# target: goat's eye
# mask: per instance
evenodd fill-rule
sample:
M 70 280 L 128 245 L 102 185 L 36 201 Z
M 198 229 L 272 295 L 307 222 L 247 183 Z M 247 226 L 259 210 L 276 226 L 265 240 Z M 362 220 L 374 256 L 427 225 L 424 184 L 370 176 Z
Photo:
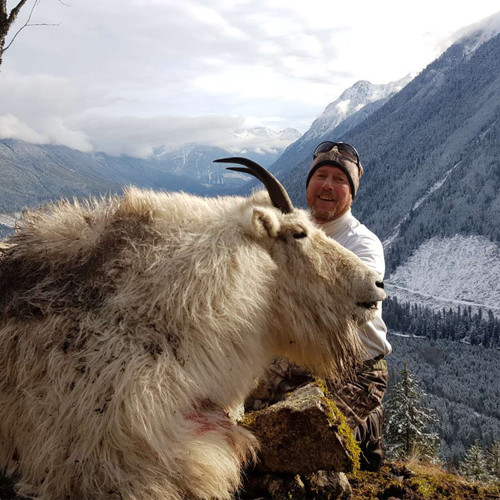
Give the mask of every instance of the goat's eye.
M 307 233 L 305 232 L 301 232 L 299 233 L 294 233 L 293 236 L 295 239 L 301 239 L 307 237 Z

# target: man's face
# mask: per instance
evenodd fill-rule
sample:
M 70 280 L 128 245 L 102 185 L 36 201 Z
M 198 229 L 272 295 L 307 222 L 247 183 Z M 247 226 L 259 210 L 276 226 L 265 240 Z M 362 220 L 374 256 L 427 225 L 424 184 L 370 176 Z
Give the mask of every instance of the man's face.
M 314 219 L 319 222 L 327 222 L 338 218 L 349 210 L 353 201 L 348 178 L 342 170 L 332 165 L 324 165 L 316 170 L 310 180 L 306 192 L 306 200 Z

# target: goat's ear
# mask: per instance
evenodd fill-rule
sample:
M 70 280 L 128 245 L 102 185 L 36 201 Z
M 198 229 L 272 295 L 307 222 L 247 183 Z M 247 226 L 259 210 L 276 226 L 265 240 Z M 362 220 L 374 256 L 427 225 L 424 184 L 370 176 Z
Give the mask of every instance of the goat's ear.
M 256 238 L 275 238 L 278 234 L 280 228 L 280 224 L 277 216 L 274 210 L 261 207 L 254 207 L 246 211 L 243 223 L 245 231 L 252 236 Z

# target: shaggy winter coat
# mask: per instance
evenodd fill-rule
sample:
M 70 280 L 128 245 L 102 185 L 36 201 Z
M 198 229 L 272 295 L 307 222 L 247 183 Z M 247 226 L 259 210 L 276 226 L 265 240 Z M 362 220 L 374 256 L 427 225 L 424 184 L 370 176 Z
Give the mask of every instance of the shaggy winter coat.
M 249 199 L 232 197 L 205 199 L 184 194 L 157 193 L 130 188 L 124 196 L 82 204 L 65 202 L 25 215 L 24 228 L 11 238 L 0 262 L 0 467 L 17 479 L 18 492 L 42 499 L 124 498 L 135 499 L 229 498 L 239 484 L 241 463 L 253 455 L 256 439 L 230 418 L 273 355 L 284 355 L 323 374 L 337 375 L 359 349 L 355 326 L 371 318 L 371 305 L 385 296 L 375 282 L 380 278 L 349 251 L 343 249 L 312 224 L 300 209 L 286 215 L 272 206 L 266 192 L 258 193 Z

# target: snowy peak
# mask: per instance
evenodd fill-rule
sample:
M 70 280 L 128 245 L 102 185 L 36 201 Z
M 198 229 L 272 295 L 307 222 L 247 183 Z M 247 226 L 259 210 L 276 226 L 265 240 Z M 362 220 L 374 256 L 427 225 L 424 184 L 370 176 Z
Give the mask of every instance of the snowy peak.
M 325 140 L 339 140 L 350 130 L 355 127 L 369 116 L 377 109 L 385 104 L 388 99 L 404 87 L 413 79 L 411 74 L 400 80 L 385 84 L 375 85 L 365 80 L 359 81 L 343 92 L 338 99 L 328 105 L 323 112 L 312 124 L 308 131 L 297 140 L 288 146 L 282 155 L 270 167 L 271 171 L 285 182 L 286 187 L 299 205 L 304 203 L 303 194 L 303 172 L 308 162 L 314 146 Z
M 356 82 L 353 86 L 344 91 L 338 99 L 328 105 L 323 112 L 313 123 L 310 129 L 305 135 L 309 139 L 322 136 L 333 130 L 342 122 L 347 118 L 357 112 L 368 104 L 388 97 L 399 91 L 408 83 L 412 80 L 414 75 L 408 75 L 400 80 L 384 84 L 373 84 L 364 80 Z
M 166 145 L 153 149 L 152 159 L 156 160 L 172 158 L 187 158 L 191 155 L 206 156 L 212 155 L 212 159 L 225 156 L 246 155 L 250 155 L 258 162 L 267 167 L 278 158 L 289 145 L 299 139 L 302 134 L 297 130 L 292 128 L 288 128 L 278 131 L 273 130 L 266 127 L 255 127 L 235 130 L 232 135 L 224 143 L 217 146 L 205 145 L 194 143 L 188 143 L 174 147 Z M 182 168 L 182 166 L 178 166 L 177 169 Z
M 376 85 L 364 80 L 358 81 L 351 87 L 345 90 L 338 99 L 327 106 L 320 118 L 325 117 L 329 117 L 343 112 L 345 117 L 357 111 L 366 104 L 386 97 L 398 91 L 410 81 L 411 77 L 408 76 L 398 81 L 385 84 Z
M 301 135 L 297 130 L 289 128 L 277 132 L 264 127 L 256 127 L 236 130 L 233 135 L 233 139 L 221 147 L 189 143 L 176 147 L 163 146 L 155 149 L 150 160 L 157 165 L 164 171 L 173 174 L 192 178 L 206 187 L 217 186 L 235 187 L 248 181 L 248 175 L 228 171 L 213 163 L 214 159 L 233 156 L 248 156 L 267 168 L 284 150 L 290 143 L 295 141 Z
M 226 143 L 218 146 L 220 147 L 191 142 L 178 146 L 163 145 L 154 149 L 152 157 L 157 158 L 164 155 L 179 154 L 186 155 L 197 150 L 208 150 L 212 149 L 225 150 L 237 153 L 266 151 L 281 152 L 291 143 L 297 140 L 302 135 L 298 130 L 291 128 L 286 128 L 280 131 L 276 131 L 266 127 L 254 127 L 252 128 L 243 128 L 235 130 L 232 135 L 234 137 Z
M 291 128 L 287 128 L 283 130 L 279 131 L 275 131 L 266 127 L 253 127 L 255 128 L 240 129 L 235 131 L 234 134 L 237 137 L 243 139 L 254 139 L 252 138 L 267 139 L 271 138 L 274 139 L 284 139 L 292 141 L 296 140 L 301 135 L 299 131 L 295 129 Z
M 233 154 L 246 155 L 254 155 L 257 161 L 267 166 L 277 159 L 288 146 L 300 138 L 301 134 L 298 130 L 291 128 L 287 128 L 279 131 L 275 131 L 265 127 L 257 127 L 253 128 L 248 128 L 235 131 L 233 135 L 233 140 L 225 144 L 224 147 Z
M 184 176 L 192 178 L 206 186 L 225 184 L 226 178 L 222 169 L 212 163 L 214 159 L 223 157 L 228 155 L 227 151 L 223 149 L 211 146 L 205 146 L 194 143 L 188 143 L 176 148 L 170 148 L 166 146 L 156 149 L 151 160 L 154 163 L 164 171 L 177 175 Z
M 166 145 L 158 147 L 153 149 L 153 153 L 150 159 L 155 159 L 157 160 L 163 157 L 178 157 L 185 158 L 192 154 L 196 154 L 205 153 L 208 151 L 215 150 L 219 149 L 209 146 L 203 146 L 193 142 L 187 143 L 180 146 L 170 146 Z

